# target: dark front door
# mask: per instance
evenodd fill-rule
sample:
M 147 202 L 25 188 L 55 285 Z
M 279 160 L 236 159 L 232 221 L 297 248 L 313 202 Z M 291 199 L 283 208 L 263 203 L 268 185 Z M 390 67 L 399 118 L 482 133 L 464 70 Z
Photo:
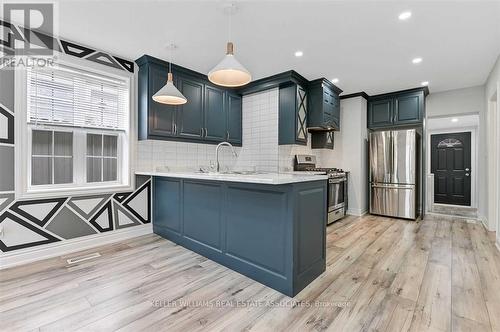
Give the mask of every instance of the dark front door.
M 464 132 L 462 133 L 455 133 L 431 135 L 431 170 L 434 175 L 434 203 L 470 206 L 471 194 L 471 132 Z

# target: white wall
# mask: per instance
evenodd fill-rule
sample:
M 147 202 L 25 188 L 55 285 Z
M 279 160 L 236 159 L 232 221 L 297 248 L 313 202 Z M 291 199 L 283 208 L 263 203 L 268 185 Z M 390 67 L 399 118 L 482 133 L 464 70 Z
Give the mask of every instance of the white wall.
M 466 115 L 456 115 L 445 117 L 431 118 L 427 120 L 427 142 L 431 142 L 431 136 L 435 134 L 446 133 L 467 132 L 471 132 L 471 208 L 478 208 L 478 177 L 479 161 L 477 156 L 479 148 L 478 144 L 479 114 L 468 114 Z M 433 182 L 430 182 L 429 177 L 431 169 L 431 151 L 430 147 L 426 151 L 426 165 L 427 175 L 424 177 L 427 181 L 427 189 L 433 188 Z M 425 202 L 432 203 L 426 206 L 427 212 L 432 211 L 432 205 L 434 201 L 434 197 L 427 197 Z M 428 195 L 433 195 L 433 191 L 428 190 Z M 458 120 L 457 122 L 451 122 L 452 118 Z
M 368 211 L 368 207 L 367 148 L 367 101 L 362 97 L 356 97 L 341 100 L 341 130 L 335 133 L 335 148 L 333 151 L 321 150 L 321 164 L 328 165 L 341 168 L 350 172 L 349 174 L 348 193 L 348 214 L 361 215 Z
M 467 88 L 434 93 L 429 94 L 426 100 L 426 114 L 427 118 L 434 117 L 456 115 L 485 112 L 484 86 L 476 86 Z
M 479 117 L 479 127 L 477 128 L 479 140 L 478 142 L 477 165 L 476 174 L 487 174 L 487 164 L 485 144 L 486 135 L 485 124 L 486 105 L 485 100 L 485 86 L 477 86 L 466 88 L 453 90 L 435 93 L 431 93 L 426 99 L 426 112 L 427 122 L 432 119 L 443 118 L 462 115 L 477 114 Z M 479 217 L 481 218 L 485 215 L 488 197 L 487 186 L 487 176 L 478 176 L 478 183 L 477 204 Z M 459 122 L 455 124 L 455 128 L 459 128 L 463 126 Z M 430 173 L 429 167 L 426 172 Z
M 492 231 L 497 231 L 497 245 L 500 249 L 500 157 L 500 111 L 498 106 L 500 98 L 500 56 L 499 56 L 485 84 L 485 90 L 484 99 L 487 111 L 480 120 L 482 125 L 483 130 L 481 144 L 482 148 L 485 153 L 485 170 L 488 170 L 483 174 L 488 174 L 488 180 L 483 181 L 483 185 L 487 190 L 484 197 L 490 200 L 485 199 L 482 208 L 483 215 L 486 220 L 485 226 Z M 496 176 L 496 180 L 491 178 Z

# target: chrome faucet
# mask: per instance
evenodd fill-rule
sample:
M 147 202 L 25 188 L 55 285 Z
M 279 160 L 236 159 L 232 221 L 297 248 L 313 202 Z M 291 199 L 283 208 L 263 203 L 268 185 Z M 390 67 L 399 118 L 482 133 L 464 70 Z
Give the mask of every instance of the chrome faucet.
M 219 172 L 220 170 L 219 155 L 219 151 L 220 147 L 224 146 L 228 146 L 231 147 L 233 156 L 237 158 L 237 154 L 233 146 L 228 142 L 222 142 L 218 144 L 216 148 L 216 171 Z

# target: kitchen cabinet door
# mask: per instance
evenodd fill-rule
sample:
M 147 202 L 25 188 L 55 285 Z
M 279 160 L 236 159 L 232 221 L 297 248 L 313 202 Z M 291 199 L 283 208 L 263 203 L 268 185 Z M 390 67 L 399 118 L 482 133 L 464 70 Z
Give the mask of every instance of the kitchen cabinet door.
M 395 97 L 394 105 L 394 124 L 398 125 L 407 124 L 418 123 L 422 121 L 422 110 L 423 106 L 422 104 L 423 96 L 423 92 L 418 92 L 409 94 L 399 95 Z
M 203 132 L 202 134 L 203 122 L 204 98 L 204 84 L 198 80 L 192 79 L 186 76 L 178 76 L 178 87 L 181 92 L 188 100 L 186 104 L 179 106 L 177 114 L 177 135 L 180 137 L 202 140 Z
M 206 84 L 205 89 L 205 97 L 204 120 L 204 139 L 214 141 L 224 141 L 226 137 L 226 109 L 224 103 L 225 96 L 223 90 Z
M 163 234 L 164 229 L 180 234 L 181 232 L 181 181 L 178 179 L 171 179 L 160 177 L 153 177 L 153 193 L 152 197 L 154 201 L 154 211 L 153 228 L 155 233 Z
M 386 98 L 384 99 L 374 100 L 369 102 L 368 117 L 368 128 L 376 127 L 391 126 L 393 123 L 393 98 Z
M 296 90 L 296 108 L 295 106 L 296 111 L 295 118 L 296 122 L 295 131 L 295 139 L 296 143 L 307 144 L 307 93 L 305 89 L 297 85 Z
M 175 106 L 162 104 L 154 101 L 151 97 L 166 84 L 168 69 L 155 65 L 151 65 L 149 68 L 149 90 L 147 96 L 143 96 L 140 98 L 147 98 L 143 101 L 149 105 L 149 113 L 148 117 L 149 127 L 149 135 L 167 137 L 175 136 L 175 124 L 177 107 Z
M 226 137 L 227 141 L 233 144 L 242 145 L 242 99 L 240 95 L 229 93 L 227 93 L 227 105 L 226 109 L 227 117 L 227 130 Z
M 333 127 L 338 130 L 340 129 L 340 99 L 338 95 L 333 95 L 332 102 L 333 109 L 332 116 Z
M 308 96 L 306 90 L 297 84 L 291 84 L 291 85 L 280 87 L 279 92 L 279 145 L 294 144 L 307 145 L 307 115 L 308 107 L 307 102 Z

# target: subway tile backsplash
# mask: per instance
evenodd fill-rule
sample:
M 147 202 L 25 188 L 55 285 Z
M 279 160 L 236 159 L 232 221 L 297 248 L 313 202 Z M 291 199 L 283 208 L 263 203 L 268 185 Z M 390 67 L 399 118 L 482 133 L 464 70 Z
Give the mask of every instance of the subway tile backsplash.
M 287 172 L 293 170 L 293 157 L 297 154 L 315 154 L 320 165 L 321 150 L 311 150 L 310 146 L 290 145 L 278 146 L 278 124 L 279 88 L 244 96 L 242 113 L 243 125 L 242 129 L 243 139 L 242 147 L 234 147 L 239 157 L 234 157 L 228 147 L 222 147 L 220 151 L 220 162 L 222 170 L 241 170 L 267 172 Z M 140 171 L 151 171 L 160 170 L 181 171 L 185 170 L 192 171 L 210 167 L 215 165 L 215 151 L 216 145 L 167 141 L 145 140 L 138 142 L 136 169 Z

